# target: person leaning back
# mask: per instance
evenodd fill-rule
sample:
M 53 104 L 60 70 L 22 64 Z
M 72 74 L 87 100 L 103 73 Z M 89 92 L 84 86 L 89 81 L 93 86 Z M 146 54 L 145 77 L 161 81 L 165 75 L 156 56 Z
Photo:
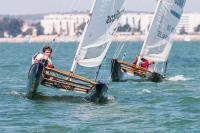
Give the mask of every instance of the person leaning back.
M 51 59 L 52 53 L 53 51 L 51 47 L 49 46 L 44 46 L 42 50 L 42 53 L 37 54 L 34 56 L 33 56 L 32 60 L 32 64 L 38 63 L 40 61 L 44 59 L 48 61 L 48 63 L 47 67 L 52 68 L 54 68 L 54 66 Z

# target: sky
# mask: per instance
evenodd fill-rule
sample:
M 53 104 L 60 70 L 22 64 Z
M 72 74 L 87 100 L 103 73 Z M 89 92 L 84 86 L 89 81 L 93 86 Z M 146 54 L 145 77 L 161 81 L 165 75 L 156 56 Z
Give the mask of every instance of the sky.
M 93 0 L 0 0 L 0 14 L 3 15 L 17 15 L 45 13 L 63 12 L 78 11 L 85 11 L 89 9 L 91 5 L 92 1 Z M 156 0 L 126 0 L 126 9 L 132 11 L 145 11 L 152 12 L 155 10 L 156 4 Z M 186 12 L 200 12 L 200 0 L 187 0 L 185 11 Z

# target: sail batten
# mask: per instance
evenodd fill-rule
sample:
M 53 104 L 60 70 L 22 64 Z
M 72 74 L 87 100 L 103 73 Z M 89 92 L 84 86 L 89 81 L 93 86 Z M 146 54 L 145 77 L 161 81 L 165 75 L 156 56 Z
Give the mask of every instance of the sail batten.
M 171 37 L 174 32 L 176 27 L 180 20 L 183 12 L 183 10 L 186 0 L 160 0 L 158 4 L 157 8 L 154 15 L 154 18 L 150 27 L 148 35 L 143 45 L 140 55 L 141 56 L 147 59 L 151 60 L 155 62 L 166 62 L 168 58 L 172 45 L 171 41 Z
M 91 17 L 82 41 L 79 45 L 79 48 L 76 54 L 75 59 L 75 63 L 72 68 L 73 71 L 75 69 L 75 65 L 76 63 L 79 65 L 86 67 L 96 67 L 100 65 L 105 57 L 112 40 L 110 35 L 114 32 L 116 28 L 118 23 L 117 21 L 121 15 L 123 11 L 121 10 L 120 10 L 124 2 L 124 0 L 119 1 L 113 0 L 95 0 L 95 3 L 92 11 L 92 15 Z

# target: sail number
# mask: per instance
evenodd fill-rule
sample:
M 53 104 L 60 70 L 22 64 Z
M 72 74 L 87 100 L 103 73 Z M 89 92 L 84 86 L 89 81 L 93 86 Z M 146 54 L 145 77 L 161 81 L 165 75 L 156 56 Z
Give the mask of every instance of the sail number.
M 175 0 L 175 4 L 182 8 L 183 8 L 183 7 L 185 4 L 186 0 Z
M 172 32 L 176 29 L 171 25 L 168 25 L 167 27 L 167 31 Z
M 160 31 L 158 31 L 157 36 L 160 38 L 165 39 L 169 36 Z
M 122 14 L 125 10 L 124 9 L 120 11 L 118 10 L 116 11 L 118 12 L 112 15 L 107 17 L 106 24 L 107 24 L 111 23 L 120 18 Z

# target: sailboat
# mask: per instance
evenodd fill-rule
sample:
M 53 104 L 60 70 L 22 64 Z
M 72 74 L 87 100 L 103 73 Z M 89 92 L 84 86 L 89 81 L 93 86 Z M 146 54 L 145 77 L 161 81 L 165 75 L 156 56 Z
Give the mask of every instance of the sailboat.
M 141 78 L 147 80 L 154 82 L 158 82 L 162 81 L 165 77 L 166 74 L 168 57 L 172 46 L 172 36 L 175 30 L 175 29 L 181 18 L 186 1 L 187 0 L 159 0 L 157 7 L 155 11 L 153 20 L 150 27 L 148 34 L 144 42 L 140 53 L 137 60 L 137 63 L 134 64 L 127 61 L 124 61 L 117 58 L 112 59 L 111 75 L 112 81 L 119 81 L 123 79 L 123 74 L 126 73 L 130 75 L 136 76 Z M 147 69 L 143 68 L 140 64 L 143 59 L 153 62 L 155 64 L 149 65 L 151 66 Z
M 105 57 L 110 45 L 112 40 L 110 35 L 115 32 L 118 21 L 117 21 L 121 15 L 123 11 L 121 8 L 124 2 L 125 1 L 107 0 L 94 0 L 90 12 L 90 19 L 86 26 L 84 31 L 83 36 L 79 44 L 74 60 L 70 71 L 66 71 L 53 68 L 48 68 L 46 64 L 47 64 L 46 60 L 43 60 L 38 63 L 33 64 L 30 69 L 28 74 L 27 93 L 27 98 L 33 98 L 38 90 L 38 86 L 41 85 L 48 87 L 51 87 L 64 90 L 73 91 L 78 93 L 82 93 L 89 94 L 91 102 L 97 102 L 101 100 L 104 96 L 108 88 L 106 84 L 101 82 L 97 81 L 98 71 L 95 76 L 95 80 L 89 79 L 82 75 L 76 74 L 76 69 L 78 65 L 89 68 L 93 68 L 97 67 L 99 71 L 101 65 Z

